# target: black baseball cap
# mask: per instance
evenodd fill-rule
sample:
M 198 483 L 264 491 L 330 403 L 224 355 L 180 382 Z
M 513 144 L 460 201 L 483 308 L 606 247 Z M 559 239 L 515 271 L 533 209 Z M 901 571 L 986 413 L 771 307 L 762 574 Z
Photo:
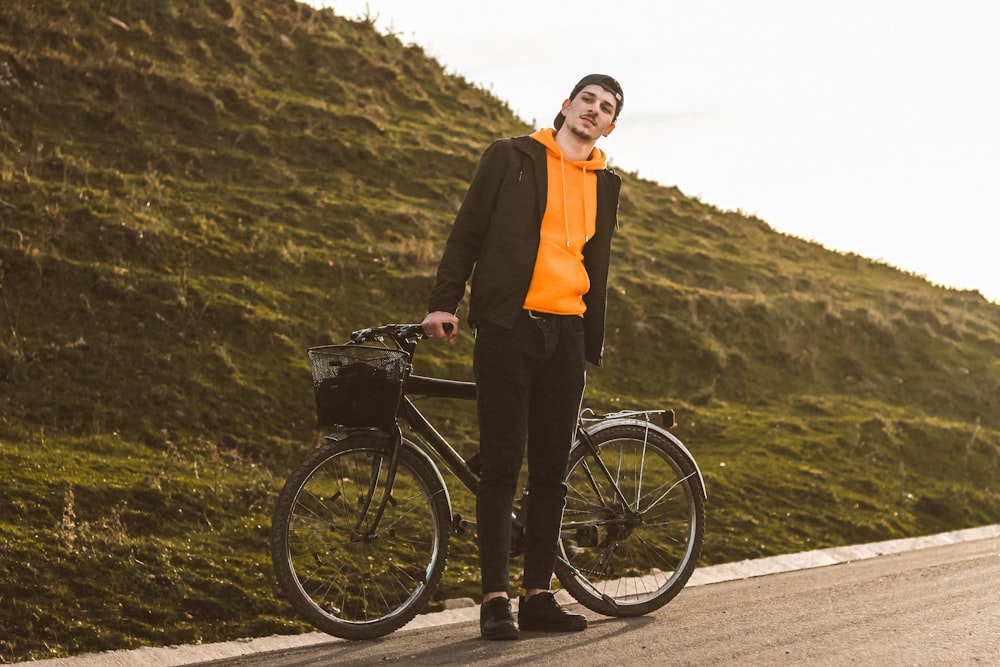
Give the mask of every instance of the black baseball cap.
M 569 96 L 570 101 L 586 86 L 595 84 L 600 86 L 612 94 L 617 101 L 615 116 L 616 121 L 621 112 L 624 104 L 624 98 L 621 86 L 617 80 L 610 76 L 602 74 L 590 74 L 579 81 L 574 87 Z M 554 126 L 557 131 L 562 125 L 565 118 L 561 110 L 557 114 L 554 120 Z

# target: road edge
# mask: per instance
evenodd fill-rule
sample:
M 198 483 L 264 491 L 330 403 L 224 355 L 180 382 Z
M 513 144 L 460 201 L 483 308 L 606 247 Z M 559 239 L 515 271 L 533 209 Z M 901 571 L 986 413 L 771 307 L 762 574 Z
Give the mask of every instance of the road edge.
M 686 586 L 697 586 L 820 567 L 926 548 L 1000 536 L 1000 523 L 976 528 L 964 529 L 920 537 L 889 540 L 853 546 L 836 547 L 697 568 Z M 296 635 L 277 635 L 208 644 L 142 648 L 85 654 L 78 656 L 17 663 L 13 665 L 41 667 L 177 667 L 248 655 L 342 642 L 343 640 L 319 632 Z M 477 620 L 479 609 L 473 602 L 472 606 L 420 615 L 408 624 L 401 632 Z M 575 602 L 565 591 L 559 591 L 559 601 L 565 604 Z

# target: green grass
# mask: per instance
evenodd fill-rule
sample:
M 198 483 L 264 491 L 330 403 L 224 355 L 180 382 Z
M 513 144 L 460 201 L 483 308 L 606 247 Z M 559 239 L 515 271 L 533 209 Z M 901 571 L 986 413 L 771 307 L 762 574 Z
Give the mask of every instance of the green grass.
M 161 449 L 142 446 L 111 435 L 49 438 L 42 433 L 7 433 L 0 440 L 3 468 L 15 473 L 1 493 L 5 519 L 0 529 L 4 555 L 2 564 L 5 660 L 155 644 L 214 641 L 238 634 L 267 634 L 289 630 L 288 618 L 269 602 L 274 590 L 266 548 L 273 480 L 270 472 L 230 451 L 209 448 L 183 453 L 167 439 Z
M 502 101 L 445 70 L 416 47 L 356 22 L 285 0 L 138 3 L 11 0 L 0 4 L 0 457 L 6 476 L 0 495 L 0 661 L 307 630 L 278 594 L 266 551 L 270 507 L 292 464 L 317 443 L 306 347 L 344 340 L 351 330 L 379 323 L 420 320 L 441 248 L 480 154 L 493 139 L 530 130 Z M 1000 308 L 975 292 L 947 289 L 875 261 L 777 233 L 757 218 L 725 210 L 621 170 L 624 186 L 611 286 L 606 367 L 589 371 L 587 404 L 602 410 L 644 406 L 678 408 L 678 434 L 701 463 L 710 492 L 703 564 L 966 527 L 1000 521 Z M 418 372 L 470 379 L 471 338 L 466 333 L 456 345 L 426 345 L 417 356 Z M 472 540 L 458 539 L 436 602 L 477 591 Z M 472 413 L 444 405 L 432 412 L 465 453 L 476 447 Z M 458 510 L 470 515 L 470 500 L 450 484 Z

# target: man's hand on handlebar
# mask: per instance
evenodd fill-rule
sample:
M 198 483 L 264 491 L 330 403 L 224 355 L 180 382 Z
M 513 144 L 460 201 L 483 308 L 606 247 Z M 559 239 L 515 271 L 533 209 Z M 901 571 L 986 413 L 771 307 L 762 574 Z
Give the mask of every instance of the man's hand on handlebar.
M 425 334 L 433 338 L 451 340 L 457 335 L 459 319 L 453 314 L 445 311 L 435 311 L 428 314 L 421 324 L 421 326 Z

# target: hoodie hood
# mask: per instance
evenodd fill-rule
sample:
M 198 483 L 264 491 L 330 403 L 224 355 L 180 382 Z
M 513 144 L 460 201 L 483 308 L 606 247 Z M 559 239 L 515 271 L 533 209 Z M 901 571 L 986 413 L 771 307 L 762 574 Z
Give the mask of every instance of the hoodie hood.
M 570 161 L 566 159 L 562 149 L 555 141 L 555 130 L 550 128 L 548 129 L 540 129 L 530 135 L 531 138 L 545 146 L 548 151 L 559 155 L 570 165 L 583 168 L 585 167 L 587 171 L 593 171 L 605 169 L 607 166 L 607 155 L 598 147 L 594 147 L 589 158 L 583 161 Z

